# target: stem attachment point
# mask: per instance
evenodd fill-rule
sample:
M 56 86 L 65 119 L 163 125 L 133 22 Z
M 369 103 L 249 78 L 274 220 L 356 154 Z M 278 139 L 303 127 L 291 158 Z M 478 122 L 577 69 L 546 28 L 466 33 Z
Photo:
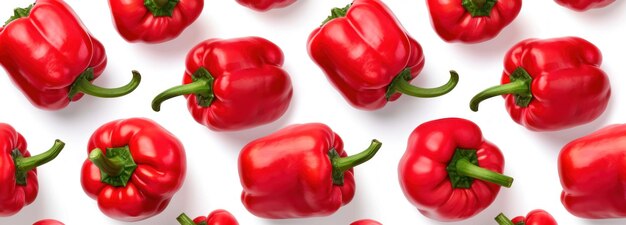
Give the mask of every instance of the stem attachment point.
M 344 173 L 349 170 L 355 167 L 368 161 L 375 156 L 379 149 L 381 148 L 382 144 L 379 140 L 373 139 L 369 147 L 365 150 L 355 155 L 350 156 L 342 158 L 335 149 L 331 149 L 328 153 L 333 169 L 332 171 L 333 183 L 338 186 L 342 186 L 344 183 Z
M 52 147 L 47 151 L 35 156 L 28 157 L 24 157 L 18 149 L 13 150 L 11 153 L 14 162 L 15 170 L 16 183 L 21 186 L 27 186 L 27 172 L 47 163 L 51 161 L 57 157 L 64 147 L 65 143 L 57 139 Z
M 508 94 L 513 94 L 515 99 L 516 105 L 523 107 L 527 107 L 531 102 L 533 98 L 531 86 L 533 79 L 523 67 L 518 67 L 510 76 L 510 82 L 506 84 L 494 86 L 483 91 L 474 96 L 470 102 L 470 109 L 475 112 L 478 111 L 479 105 L 484 100 L 497 96 Z

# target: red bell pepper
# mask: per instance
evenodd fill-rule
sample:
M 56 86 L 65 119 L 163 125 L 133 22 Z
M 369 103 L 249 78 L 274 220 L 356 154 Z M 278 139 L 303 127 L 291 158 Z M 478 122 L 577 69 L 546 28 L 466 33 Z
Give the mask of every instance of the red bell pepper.
M 600 68 L 602 56 L 598 48 L 586 40 L 575 37 L 565 37 L 552 39 L 529 39 L 519 43 L 509 50 L 506 56 L 504 65 L 505 69 L 502 75 L 501 85 L 490 88 L 478 94 L 471 100 L 470 107 L 473 111 L 477 111 L 480 102 L 491 97 L 504 95 L 507 110 L 513 120 L 531 130 L 538 131 L 548 131 L 559 130 L 588 123 L 596 119 L 605 111 L 611 94 L 610 83 L 608 77 Z
M 121 36 L 129 42 L 161 43 L 178 37 L 183 31 L 197 19 L 203 10 L 204 0 L 108 0 L 116 28 Z
M 90 83 L 100 76 L 106 67 L 107 59 L 104 48 L 101 43 L 90 34 L 70 7 L 61 0 L 37 0 L 35 4 L 28 7 L 15 9 L 15 13 L 0 31 L 0 63 L 8 73 L 14 82 L 35 106 L 48 110 L 56 110 L 66 107 L 70 102 L 79 100 L 83 93 L 90 95 L 109 98 L 122 96 L 131 92 L 138 86 L 141 77 L 138 72 L 133 71 L 133 80 L 125 86 L 114 89 L 106 89 L 95 86 Z
M 174 87 L 158 95 L 152 102 L 152 108 L 156 111 L 160 111 L 161 102 L 180 95 L 185 95 L 188 101 L 188 109 L 197 122 L 217 131 L 231 131 L 249 128 L 273 122 L 282 116 L 288 108 L 292 97 L 292 87 L 289 75 L 281 68 L 284 58 L 281 49 L 273 43 L 258 36 L 226 40 L 212 39 L 202 42 L 191 50 L 187 57 L 187 67 L 182 86 Z
M 27 144 L 23 136 L 8 124 L 0 123 L 0 217 L 9 216 L 16 214 L 25 206 L 30 204 L 35 200 L 38 193 L 38 184 L 36 167 L 43 165 L 56 158 L 63 148 L 64 144 L 61 140 L 56 140 L 52 148 L 45 152 L 32 157 L 27 149 Z
M 97 129 L 91 137 L 88 146 L 89 158 L 83 163 L 81 180 L 82 186 L 87 195 L 96 200 L 101 211 L 106 215 L 114 219 L 126 221 L 139 221 L 157 215 L 165 209 L 173 196 L 181 187 L 185 177 L 186 169 L 185 153 L 182 145 L 177 138 L 162 127 L 150 120 L 141 118 L 112 121 Z
M 240 225 L 237 221 L 234 216 L 225 210 L 214 210 L 208 217 L 200 216 L 193 220 L 184 213 L 179 216 L 176 220 L 182 225 Z
M 438 35 L 447 42 L 454 42 L 458 41 L 466 43 L 477 43 L 489 40 L 496 36 L 515 19 L 521 10 L 522 4 L 522 0 L 428 0 L 427 2 L 433 26 Z
M 351 225 L 382 225 L 382 224 L 376 221 L 367 219 L 366 220 L 362 220 L 356 221 L 350 224 Z
M 558 4 L 576 11 L 586 11 L 590 9 L 597 8 L 601 8 L 613 3 L 617 0 L 555 0 Z
M 32 225 L 65 225 L 62 222 L 54 220 L 48 219 L 44 220 L 42 220 L 35 223 Z
M 543 210 L 532 210 L 526 217 L 522 216 L 515 217 L 513 220 L 508 219 L 503 213 L 499 214 L 495 219 L 499 225 L 557 225 L 556 220 L 547 212 Z
M 454 118 L 447 118 L 427 122 L 419 126 L 411 133 L 406 151 L 399 164 L 399 179 L 405 195 L 417 208 L 421 213 L 430 218 L 441 221 L 456 221 L 470 218 L 488 207 L 495 199 L 501 186 L 510 187 L 514 179 L 501 174 L 504 167 L 504 157 L 497 147 L 483 138 L 480 128 L 472 122 L 464 119 Z
M 626 201 L 624 184 L 626 180 L 624 176 L 626 168 L 626 124 L 620 124 L 606 127 L 589 135 L 573 141 L 564 146 L 560 153 L 558 163 L 560 179 L 563 189 L 561 196 L 561 201 L 567 210 L 574 215 L 579 217 L 596 219 L 607 218 L 626 218 Z
M 244 147 L 239 156 L 239 174 L 243 190 L 241 198 L 244 205 L 251 213 L 259 217 L 276 219 L 326 216 L 334 213 L 341 207 L 349 203 L 354 198 L 355 188 L 354 173 L 352 168 L 369 160 L 376 154 L 382 144 L 374 139 L 370 147 L 361 153 L 348 157 L 343 148 L 343 140 L 326 125 L 317 123 L 289 126 L 268 136 L 255 140 Z
M 288 6 L 296 2 L 296 0 L 236 0 L 238 3 L 254 10 L 262 12 L 267 11 L 271 9 L 278 8 L 283 8 Z
M 452 71 L 450 82 L 440 87 L 431 89 L 419 88 L 409 84 L 421 71 L 424 65 L 424 56 L 420 44 L 409 36 L 399 22 L 385 4 L 379 0 L 356 0 L 345 8 L 336 8 L 332 10 L 332 15 L 326 19 L 321 27 L 315 29 L 309 37 L 308 44 L 308 51 L 313 60 L 320 66 L 334 86 L 352 106 L 364 110 L 375 110 L 384 107 L 388 101 L 395 101 L 400 97 L 401 93 L 417 97 L 435 97 L 443 95 L 451 91 L 457 85 L 459 75 Z

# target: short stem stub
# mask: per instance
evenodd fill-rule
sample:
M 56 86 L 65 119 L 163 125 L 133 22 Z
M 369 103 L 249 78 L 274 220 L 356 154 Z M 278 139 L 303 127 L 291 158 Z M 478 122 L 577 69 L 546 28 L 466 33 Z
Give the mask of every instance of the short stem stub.
M 331 15 L 326 18 L 322 23 L 321 26 L 325 25 L 325 24 L 334 19 L 344 17 L 347 15 L 347 12 L 352 5 L 353 4 L 349 4 L 343 8 L 336 7 L 331 10 Z
M 128 94 L 132 92 L 137 88 L 141 81 L 141 77 L 140 73 L 136 71 L 132 71 L 133 76 L 131 81 L 127 84 L 121 87 L 115 88 L 104 88 L 94 85 L 90 82 L 94 79 L 94 72 L 93 68 L 89 68 L 80 75 L 72 85 L 69 91 L 68 95 L 69 99 L 73 99 L 77 93 L 82 93 L 96 97 L 107 98 L 111 98 L 120 97 Z
M 520 224 L 515 224 L 508 218 L 502 213 L 500 213 L 495 219 L 499 225 L 518 225 Z
M 470 188 L 475 179 L 476 179 L 510 188 L 513 182 L 513 178 L 481 167 L 479 165 L 476 150 L 458 149 L 455 152 L 446 169 L 448 173 L 453 188 L 457 188 L 466 189 Z
M 203 67 L 200 67 L 192 76 L 192 83 L 182 85 L 171 88 L 161 93 L 154 98 L 152 102 L 152 109 L 159 113 L 162 103 L 167 100 L 179 96 L 184 95 L 195 94 L 198 105 L 205 107 L 210 106 L 214 99 L 213 84 L 214 86 L 214 79 L 210 72 Z
M 458 83 L 459 79 L 458 73 L 454 70 L 450 71 L 450 77 L 449 81 L 445 84 L 439 87 L 433 88 L 423 88 L 414 86 L 410 84 L 410 80 L 412 80 L 411 71 L 409 68 L 405 68 L 399 75 L 394 78 L 392 82 L 387 89 L 386 97 L 388 101 L 395 93 L 399 92 L 408 95 L 416 97 L 425 98 L 431 98 L 440 96 L 444 95 L 448 93 L 454 89 Z
M 466 10 L 473 17 L 489 17 L 494 7 L 497 2 L 497 0 L 463 0 L 462 3 L 463 6 Z
M 188 216 L 184 213 L 182 213 L 176 218 L 180 225 L 196 225 L 196 223 Z
M 108 148 L 105 155 L 101 149 L 97 148 L 91 151 L 89 155 L 89 160 L 100 169 L 102 182 L 117 187 L 122 187 L 126 186 L 137 166 L 135 163 L 128 146 L 117 148 Z
M 173 12 L 180 0 L 144 0 L 144 6 L 156 17 L 165 17 L 163 16 L 171 17 L 173 14 Z
M 513 94 L 515 99 L 516 105 L 523 107 L 527 107 L 532 102 L 533 97 L 531 89 L 531 85 L 533 80 L 526 70 L 521 67 L 519 67 L 511 74 L 509 83 L 492 87 L 485 90 L 481 92 L 474 96 L 470 102 L 470 109 L 475 112 L 478 111 L 479 105 L 484 100 L 497 96 L 508 94 Z
M 34 4 L 32 4 L 25 8 L 15 8 L 14 11 L 14 15 L 13 15 L 5 22 L 4 26 L 6 26 L 13 21 L 18 19 L 21 18 L 28 17 L 30 13 L 30 12 L 34 6 Z
M 332 174 L 334 184 L 339 186 L 343 185 L 344 181 L 344 173 L 349 170 L 355 167 L 368 161 L 375 156 L 379 149 L 381 148 L 382 144 L 379 140 L 373 139 L 369 147 L 365 150 L 355 155 L 347 157 L 341 157 L 335 149 L 331 149 L 328 154 L 333 167 Z
M 51 161 L 57 157 L 64 147 L 65 143 L 59 140 L 56 140 L 53 146 L 47 151 L 35 156 L 27 157 L 23 157 L 23 156 L 18 149 L 13 150 L 11 155 L 12 155 L 15 167 L 15 175 L 17 184 L 23 186 L 27 185 L 27 172 L 47 163 Z

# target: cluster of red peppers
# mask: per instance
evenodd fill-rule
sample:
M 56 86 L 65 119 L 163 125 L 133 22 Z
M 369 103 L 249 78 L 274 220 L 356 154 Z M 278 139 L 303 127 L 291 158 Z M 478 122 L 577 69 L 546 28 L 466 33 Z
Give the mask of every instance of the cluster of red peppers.
M 238 169 L 242 187 L 241 202 L 250 213 L 262 218 L 277 219 L 329 216 L 351 202 L 356 192 L 354 168 L 372 159 L 383 145 L 375 138 L 363 152 L 348 156 L 340 136 L 324 123 L 310 123 L 289 126 L 245 145 L 239 154 Z M 425 64 L 424 53 L 419 43 L 407 33 L 389 8 L 381 0 L 355 0 L 344 8 L 335 8 L 324 22 L 309 35 L 308 53 L 334 86 L 353 107 L 364 110 L 377 110 L 404 94 L 424 98 L 437 97 L 453 91 L 459 80 L 458 74 L 452 70 L 449 81 L 440 87 L 422 88 L 409 84 L 419 75 Z M 16 85 L 36 107 L 48 110 L 59 110 L 80 99 L 84 94 L 108 98 L 124 96 L 138 87 L 141 77 L 135 70 L 131 82 L 119 88 L 107 89 L 92 84 L 105 70 L 107 59 L 103 44 L 92 36 L 69 6 L 61 0 L 37 0 L 36 4 L 15 10 L 15 14 L 0 30 L 0 62 Z M 595 45 L 577 36 L 548 39 L 527 39 L 513 46 L 506 54 L 501 84 L 482 91 L 470 100 L 470 108 L 476 112 L 482 100 L 503 95 L 507 110 L 514 121 L 532 131 L 555 131 L 586 124 L 600 117 L 607 107 L 611 93 L 609 78 L 601 68 L 602 54 Z M 276 121 L 288 110 L 293 93 L 290 75 L 283 69 L 284 55 L 277 45 L 259 36 L 230 39 L 208 39 L 189 51 L 182 85 L 170 88 L 154 98 L 152 108 L 159 112 L 163 101 L 182 95 L 188 100 L 188 109 L 196 121 L 215 131 L 234 131 L 252 128 Z M 478 125 L 466 119 L 446 118 L 420 124 L 410 135 L 405 152 L 398 165 L 399 182 L 407 199 L 425 216 L 438 221 L 460 221 L 475 216 L 493 203 L 502 187 L 511 187 L 514 178 L 504 175 L 504 156 L 497 146 L 485 140 Z M 186 155 L 182 143 L 172 134 L 155 122 L 144 117 L 108 122 L 93 132 L 88 143 L 88 155 L 81 170 L 81 184 L 86 194 L 97 201 L 98 206 L 105 215 L 121 221 L 140 221 L 161 213 L 181 187 L 186 176 Z M 613 125 L 567 144 L 560 153 L 558 164 L 563 190 L 561 200 L 566 209 L 574 215 L 585 218 L 611 218 L 626 217 L 626 200 L 622 177 L 626 152 L 626 125 Z M 479 43 L 494 38 L 518 16 L 522 5 L 522 0 L 427 0 L 433 28 L 445 42 Z M 205 4 L 203 0 L 108 0 L 115 24 L 121 36 L 129 42 L 161 43 L 176 38 L 199 17 Z M 0 123 L 0 216 L 12 216 L 34 201 L 38 194 L 37 168 L 56 158 L 65 145 L 58 139 L 50 150 L 34 156 L 29 155 L 24 137 L 9 125 Z M 535 210 L 526 215 L 510 219 L 501 213 L 495 219 L 499 225 L 557 225 L 555 219 L 547 211 Z M 234 216 L 225 210 L 216 210 L 208 216 L 192 219 L 183 213 L 176 220 L 182 225 L 239 225 Z M 265 11 L 294 4 L 297 0 L 235 0 L 240 4 L 258 11 Z M 616 0 L 554 0 L 560 4 L 578 11 L 607 6 Z M 375 220 L 359 220 L 350 225 L 382 225 Z M 56 220 L 41 220 L 33 225 L 64 225 Z M 358 49 L 360 54 L 345 54 L 353 49 Z

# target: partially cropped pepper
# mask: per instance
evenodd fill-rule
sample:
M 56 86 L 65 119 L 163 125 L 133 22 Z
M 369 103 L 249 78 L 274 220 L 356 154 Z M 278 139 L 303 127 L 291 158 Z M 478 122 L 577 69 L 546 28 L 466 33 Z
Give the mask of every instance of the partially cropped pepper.
M 350 224 L 351 225 L 382 225 L 382 224 L 376 221 L 367 219 L 366 220 L 362 220 L 356 221 Z
M 156 111 L 160 111 L 162 102 L 174 97 L 183 95 L 187 98 L 189 111 L 197 122 L 217 131 L 231 131 L 245 129 L 273 122 L 281 117 L 287 110 L 291 101 L 293 91 L 289 75 L 282 68 L 284 57 L 281 49 L 273 43 L 265 39 L 257 37 L 240 38 L 223 40 L 219 39 L 209 39 L 194 47 L 187 56 L 187 69 L 183 81 L 183 85 L 171 88 L 158 95 L 152 102 L 152 108 Z
M 596 8 L 601 8 L 613 3 L 617 1 L 615 0 L 555 0 L 558 4 L 576 11 L 585 11 Z
M 109 4 L 116 27 L 121 36 L 126 40 L 130 42 L 136 42 L 159 43 L 171 40 L 177 37 L 190 25 L 197 19 L 203 10 L 204 0 L 109 0 Z
M 433 26 L 438 35 L 444 40 L 448 42 L 454 42 L 475 43 L 487 41 L 495 37 L 507 26 L 515 19 L 521 10 L 522 4 L 522 0 L 428 0 L 427 2 Z
M 573 141 L 564 146 L 560 153 L 558 163 L 560 179 L 563 190 L 561 196 L 561 202 L 570 213 L 578 217 L 594 219 L 615 218 L 626 218 L 626 198 L 624 194 L 626 190 L 624 183 L 626 183 L 626 144 L 626 124 L 609 126 L 586 136 Z
M 32 203 L 37 197 L 39 187 L 37 177 L 37 172 L 36 168 L 53 160 L 60 153 L 64 146 L 62 141 L 56 140 L 51 149 L 45 152 L 32 157 L 27 149 L 27 143 L 23 136 L 8 124 L 0 123 L 0 217 L 10 216 L 16 214 L 24 207 Z
M 551 39 L 530 39 L 522 41 L 510 49 L 505 57 L 504 70 L 501 80 L 501 85 L 490 88 L 478 94 L 471 100 L 470 107 L 473 111 L 477 111 L 479 105 L 483 100 L 493 97 L 502 95 L 505 100 L 507 110 L 514 121 L 530 130 L 539 131 L 551 131 L 564 129 L 588 123 L 599 117 L 606 109 L 611 93 L 610 83 L 608 77 L 600 67 L 602 60 L 601 52 L 595 45 L 583 39 L 576 37 L 564 37 Z
M 107 59 L 103 45 L 89 33 L 80 20 L 69 6 L 61 0 L 37 0 L 35 4 L 28 7 L 15 9 L 14 14 L 0 31 L 0 63 L 5 69 L 17 87 L 23 92 L 33 105 L 46 110 L 56 110 L 66 107 L 70 102 L 79 100 L 83 94 L 107 98 L 119 97 L 130 93 L 138 86 L 141 78 L 139 72 L 133 71 L 133 78 L 131 82 L 123 87 L 112 89 L 106 89 L 96 86 L 91 83 L 101 75 L 105 68 Z
M 97 129 L 91 137 L 88 146 L 89 158 L 83 163 L 81 180 L 82 186 L 88 196 L 97 200 L 100 210 L 106 215 L 114 219 L 125 221 L 138 221 L 157 215 L 165 209 L 173 196 L 181 187 L 185 177 L 186 169 L 185 153 L 182 145 L 178 139 L 162 127 L 150 120 L 141 118 L 112 121 Z
M 65 225 L 65 224 L 59 221 L 50 219 L 45 219 L 47 220 L 41 220 L 37 222 L 36 222 L 32 225 Z
M 447 84 L 437 88 L 427 89 L 413 86 L 409 83 L 420 73 L 424 66 L 424 56 L 420 44 L 409 36 L 394 15 L 381 0 L 356 0 L 345 8 L 336 8 L 332 10 L 332 14 L 323 22 L 322 26 L 314 30 L 309 37 L 308 44 L 308 50 L 311 57 L 322 69 L 329 80 L 334 86 L 353 107 L 364 110 L 374 110 L 382 108 L 390 101 L 395 101 L 403 94 L 419 97 L 435 97 L 443 95 L 449 92 L 456 86 L 459 78 L 457 72 L 451 71 L 451 77 Z
M 236 0 L 238 3 L 242 5 L 257 11 L 261 11 L 262 12 L 277 8 L 283 8 L 288 6 L 296 2 L 298 0 Z
M 211 212 L 208 217 L 201 216 L 196 218 L 193 220 L 184 213 L 179 216 L 176 220 L 182 225 L 239 225 L 236 219 L 232 214 L 225 210 L 216 210 Z
M 376 154 L 382 144 L 374 139 L 369 148 L 358 154 L 348 157 L 343 148 L 343 140 L 326 125 L 315 123 L 289 126 L 270 135 L 256 140 L 246 145 L 239 154 L 239 171 L 240 179 L 243 189 L 241 199 L 245 207 L 253 214 L 259 217 L 276 219 L 326 216 L 334 213 L 341 207 L 349 203 L 354 198 L 355 188 L 354 173 L 352 168 L 369 160 Z
M 547 212 L 543 210 L 532 210 L 526 217 L 522 216 L 515 217 L 513 220 L 511 220 L 501 213 L 495 219 L 499 225 L 557 225 L 556 220 Z
M 417 208 L 426 217 L 440 221 L 457 221 L 469 218 L 477 214 L 486 208 L 495 200 L 501 186 L 508 187 L 512 186 L 513 178 L 503 175 L 504 161 L 503 155 L 497 147 L 483 138 L 480 128 L 472 122 L 464 119 L 454 118 L 447 118 L 427 122 L 419 126 L 411 133 L 406 151 L 399 164 L 399 180 L 405 195 Z

